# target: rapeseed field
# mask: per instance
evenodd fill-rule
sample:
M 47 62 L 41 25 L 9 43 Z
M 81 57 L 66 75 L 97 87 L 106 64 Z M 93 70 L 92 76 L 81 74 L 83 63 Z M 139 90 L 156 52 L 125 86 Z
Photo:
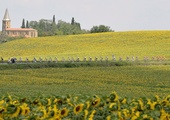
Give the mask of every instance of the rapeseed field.
M 118 58 L 118 57 L 122 57 L 124 60 L 127 56 L 131 57 L 134 56 L 134 57 L 138 56 L 142 61 L 145 56 L 149 57 L 153 57 L 153 56 L 157 57 L 160 56 L 165 58 L 168 59 L 170 58 L 170 31 L 136 31 L 132 32 L 114 32 L 104 33 L 88 34 L 76 35 L 58 36 L 44 37 L 24 39 L 17 40 L 1 44 L 0 45 L 0 57 L 2 57 L 8 61 L 9 57 L 14 57 L 18 58 L 22 57 L 24 61 L 26 57 L 31 60 L 35 57 L 37 58 L 42 57 L 42 59 L 49 59 L 50 57 L 53 59 L 57 56 L 58 60 L 62 60 L 62 58 L 68 59 L 68 57 L 75 57 L 73 58 L 80 57 L 78 58 L 82 59 L 85 57 L 97 57 L 99 58 L 100 56 L 104 57 L 109 56 L 111 60 L 111 56 L 114 55 Z

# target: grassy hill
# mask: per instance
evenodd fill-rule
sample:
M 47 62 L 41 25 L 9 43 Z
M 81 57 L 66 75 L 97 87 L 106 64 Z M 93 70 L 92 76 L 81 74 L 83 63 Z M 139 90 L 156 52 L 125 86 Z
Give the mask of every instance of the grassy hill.
M 167 58 L 170 58 L 170 31 L 135 31 L 131 32 L 114 32 L 94 34 L 71 35 L 65 36 L 58 36 L 44 37 L 24 39 L 17 40 L 1 44 L 0 45 L 0 57 L 7 59 L 10 57 L 17 57 L 17 58 L 21 57 L 24 59 L 27 57 L 31 59 L 34 57 L 40 57 L 45 58 L 53 57 L 51 58 L 57 57 L 58 59 L 62 59 L 62 57 L 68 58 L 69 57 L 80 57 L 80 59 L 83 59 L 83 57 L 98 57 L 102 56 L 104 57 L 108 56 L 110 60 L 112 55 L 114 54 L 117 58 L 120 57 L 126 58 L 126 56 L 138 56 L 140 60 L 141 58 L 142 60 L 144 56 L 152 57 L 153 56 L 163 56 Z

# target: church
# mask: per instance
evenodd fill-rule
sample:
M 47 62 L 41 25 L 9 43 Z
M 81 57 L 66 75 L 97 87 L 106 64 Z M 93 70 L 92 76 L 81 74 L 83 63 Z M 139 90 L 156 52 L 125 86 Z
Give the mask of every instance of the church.
M 2 32 L 4 32 L 7 36 L 12 37 L 21 37 L 19 36 L 23 37 L 28 38 L 34 37 L 38 37 L 38 33 L 37 30 L 36 30 L 32 28 L 11 28 L 11 21 L 9 16 L 8 9 L 6 9 L 4 17 L 2 21 Z

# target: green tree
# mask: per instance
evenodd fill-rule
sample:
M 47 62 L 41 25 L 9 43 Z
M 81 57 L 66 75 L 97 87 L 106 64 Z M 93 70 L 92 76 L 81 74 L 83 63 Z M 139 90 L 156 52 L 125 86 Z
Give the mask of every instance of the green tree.
M 75 23 L 74 16 L 73 18 L 72 16 L 71 25 L 74 25 Z
M 55 17 L 55 15 L 53 15 L 53 23 L 56 24 Z
M 114 30 L 111 30 L 109 26 L 101 25 L 97 26 L 93 26 L 90 31 L 91 33 L 95 33 L 106 32 L 110 32 Z
M 99 27 L 97 26 L 93 26 L 90 31 L 92 33 L 98 33 L 99 31 Z
M 28 19 L 26 23 L 26 28 L 29 28 L 29 24 Z
M 25 28 L 25 19 L 23 19 L 21 28 Z
M 80 23 L 76 22 L 75 21 L 73 17 L 72 19 L 72 23 L 68 23 L 64 21 L 61 20 L 60 19 L 56 25 L 55 21 L 55 17 L 54 15 L 52 20 L 50 20 L 42 19 L 37 22 L 38 21 L 32 21 L 29 23 L 30 27 L 35 29 L 39 31 L 38 32 L 39 36 L 44 36 L 59 35 L 64 35 L 77 34 L 86 33 L 86 31 L 85 30 L 81 30 L 81 28 Z

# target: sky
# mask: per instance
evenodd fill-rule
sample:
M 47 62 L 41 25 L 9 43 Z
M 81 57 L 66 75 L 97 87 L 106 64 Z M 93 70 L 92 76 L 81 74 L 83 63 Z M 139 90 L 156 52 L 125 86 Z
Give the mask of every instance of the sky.
M 170 0 L 0 0 L 0 19 L 2 20 L 4 16 L 5 11 L 6 7 L 8 9 L 11 21 L 11 27 L 16 28 L 21 27 L 23 17 L 27 21 L 38 21 L 41 19 L 52 19 L 53 15 L 56 17 L 56 21 L 61 20 L 67 22 L 71 22 L 71 18 L 74 17 L 75 21 L 80 23 L 82 29 L 90 30 L 93 26 L 104 25 L 109 26 L 112 30 L 119 31 L 123 31 L 146 30 L 170 30 Z M 0 25 L 2 27 L 2 22 L 1 20 Z

